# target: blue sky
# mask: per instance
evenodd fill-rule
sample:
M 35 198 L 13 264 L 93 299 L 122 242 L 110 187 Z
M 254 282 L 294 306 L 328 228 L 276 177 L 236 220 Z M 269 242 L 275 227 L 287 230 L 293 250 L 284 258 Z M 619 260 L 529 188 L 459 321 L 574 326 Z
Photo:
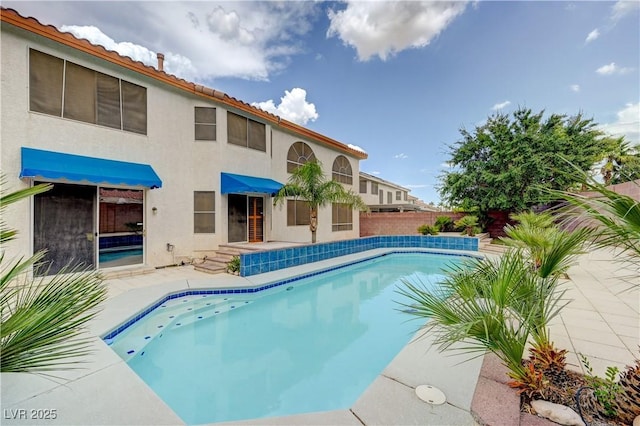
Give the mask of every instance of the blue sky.
M 582 114 L 595 120 L 608 134 L 623 135 L 632 143 L 640 143 L 640 2 L 557 1 L 469 2 L 366 1 L 230 2 L 22 2 L 2 1 L 5 6 L 146 63 L 156 65 L 156 52 L 165 53 L 165 70 L 191 81 L 201 83 L 266 109 L 344 143 L 362 147 L 370 157 L 361 163 L 361 170 L 410 188 L 412 194 L 426 201 L 439 202 L 436 186 L 447 159 L 447 147 L 460 139 L 459 127 L 471 129 L 496 112 L 509 113 L 521 106 L 549 113 Z

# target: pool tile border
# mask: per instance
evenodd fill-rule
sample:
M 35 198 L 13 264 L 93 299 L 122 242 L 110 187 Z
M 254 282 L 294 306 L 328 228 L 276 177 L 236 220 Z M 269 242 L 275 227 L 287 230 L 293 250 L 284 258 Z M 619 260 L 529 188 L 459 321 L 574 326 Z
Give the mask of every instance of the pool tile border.
M 394 254 L 418 253 L 423 254 L 434 254 L 446 256 L 476 258 L 477 256 L 470 254 L 435 251 L 409 250 L 395 250 L 356 260 L 294 276 L 290 278 L 284 279 L 254 287 L 218 289 L 192 289 L 169 293 L 157 301 L 148 306 L 131 318 L 125 321 L 101 336 L 102 340 L 108 343 L 111 340 L 131 326 L 142 319 L 154 310 L 169 300 L 175 299 L 187 296 L 202 295 L 241 294 L 255 293 L 277 287 L 310 277 L 340 269 L 374 259 Z
M 253 253 L 245 253 L 240 255 L 240 276 L 245 277 L 305 264 L 379 248 L 421 248 L 475 251 L 479 251 L 479 239 L 475 237 L 459 236 L 403 235 L 405 236 L 377 236 L 308 245 L 264 251 Z

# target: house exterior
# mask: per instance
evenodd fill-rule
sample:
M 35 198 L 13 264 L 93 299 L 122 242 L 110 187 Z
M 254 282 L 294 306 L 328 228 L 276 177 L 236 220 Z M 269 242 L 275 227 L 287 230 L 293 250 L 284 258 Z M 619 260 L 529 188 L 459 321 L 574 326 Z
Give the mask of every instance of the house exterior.
M 70 260 L 100 269 L 128 265 L 164 266 L 189 258 L 200 258 L 215 251 L 221 244 L 237 242 L 279 241 L 310 242 L 308 211 L 303 201 L 291 200 L 274 207 L 272 196 L 288 179 L 292 170 L 312 158 L 321 161 L 326 173 L 357 194 L 359 163 L 368 154 L 261 110 L 221 92 L 171 76 L 162 70 L 162 54 L 158 54 L 158 68 L 150 67 L 19 14 L 16 10 L 1 8 L 1 169 L 6 190 L 15 190 L 41 183 L 53 183 L 53 189 L 7 209 L 3 221 L 19 231 L 19 237 L 2 248 L 9 257 L 30 254 L 47 247 L 53 273 Z M 317 238 L 321 242 L 359 237 L 359 214 L 336 204 L 319 212 Z
M 371 212 L 415 211 L 420 210 L 420 206 L 411 200 L 416 197 L 409 197 L 409 189 L 389 181 L 385 180 L 373 175 L 360 171 L 359 176 L 359 194 L 368 206 Z

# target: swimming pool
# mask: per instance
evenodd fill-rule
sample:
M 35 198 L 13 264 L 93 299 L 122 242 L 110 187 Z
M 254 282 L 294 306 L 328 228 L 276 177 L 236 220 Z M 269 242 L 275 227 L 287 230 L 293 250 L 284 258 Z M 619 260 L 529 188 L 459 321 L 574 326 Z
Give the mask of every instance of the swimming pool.
M 434 285 L 441 279 L 443 265 L 460 262 L 462 258 L 435 254 L 417 253 L 388 255 L 255 293 L 231 294 L 197 294 L 166 300 L 142 320 L 121 332 L 108 343 L 151 388 L 188 424 L 195 424 L 349 408 L 359 396 L 410 339 L 418 325 L 398 310 L 400 297 L 394 290 L 403 278 L 419 279 Z

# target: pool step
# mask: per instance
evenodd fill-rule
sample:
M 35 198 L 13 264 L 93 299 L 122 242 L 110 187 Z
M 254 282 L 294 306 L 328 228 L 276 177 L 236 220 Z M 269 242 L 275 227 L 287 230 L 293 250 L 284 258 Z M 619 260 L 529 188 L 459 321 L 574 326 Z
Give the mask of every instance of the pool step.
M 227 312 L 250 304 L 250 301 L 244 300 L 232 300 L 203 307 L 192 312 L 185 313 L 176 318 L 170 328 L 173 329 L 192 324 L 198 321 L 214 317 L 219 314 Z
M 227 266 L 234 256 L 238 256 L 243 253 L 248 253 L 258 251 L 261 249 L 257 248 L 240 247 L 229 245 L 223 245 L 225 244 L 219 246 L 214 255 L 210 257 L 205 257 L 202 263 L 194 264 L 194 269 L 201 271 L 214 274 L 226 272 Z
M 138 354 L 142 354 L 146 346 L 157 338 L 161 338 L 164 332 L 185 326 L 229 311 L 250 304 L 250 300 L 223 297 L 206 295 L 208 296 L 191 296 L 167 301 L 142 322 L 137 324 L 122 341 L 117 338 L 104 341 L 126 361 Z

